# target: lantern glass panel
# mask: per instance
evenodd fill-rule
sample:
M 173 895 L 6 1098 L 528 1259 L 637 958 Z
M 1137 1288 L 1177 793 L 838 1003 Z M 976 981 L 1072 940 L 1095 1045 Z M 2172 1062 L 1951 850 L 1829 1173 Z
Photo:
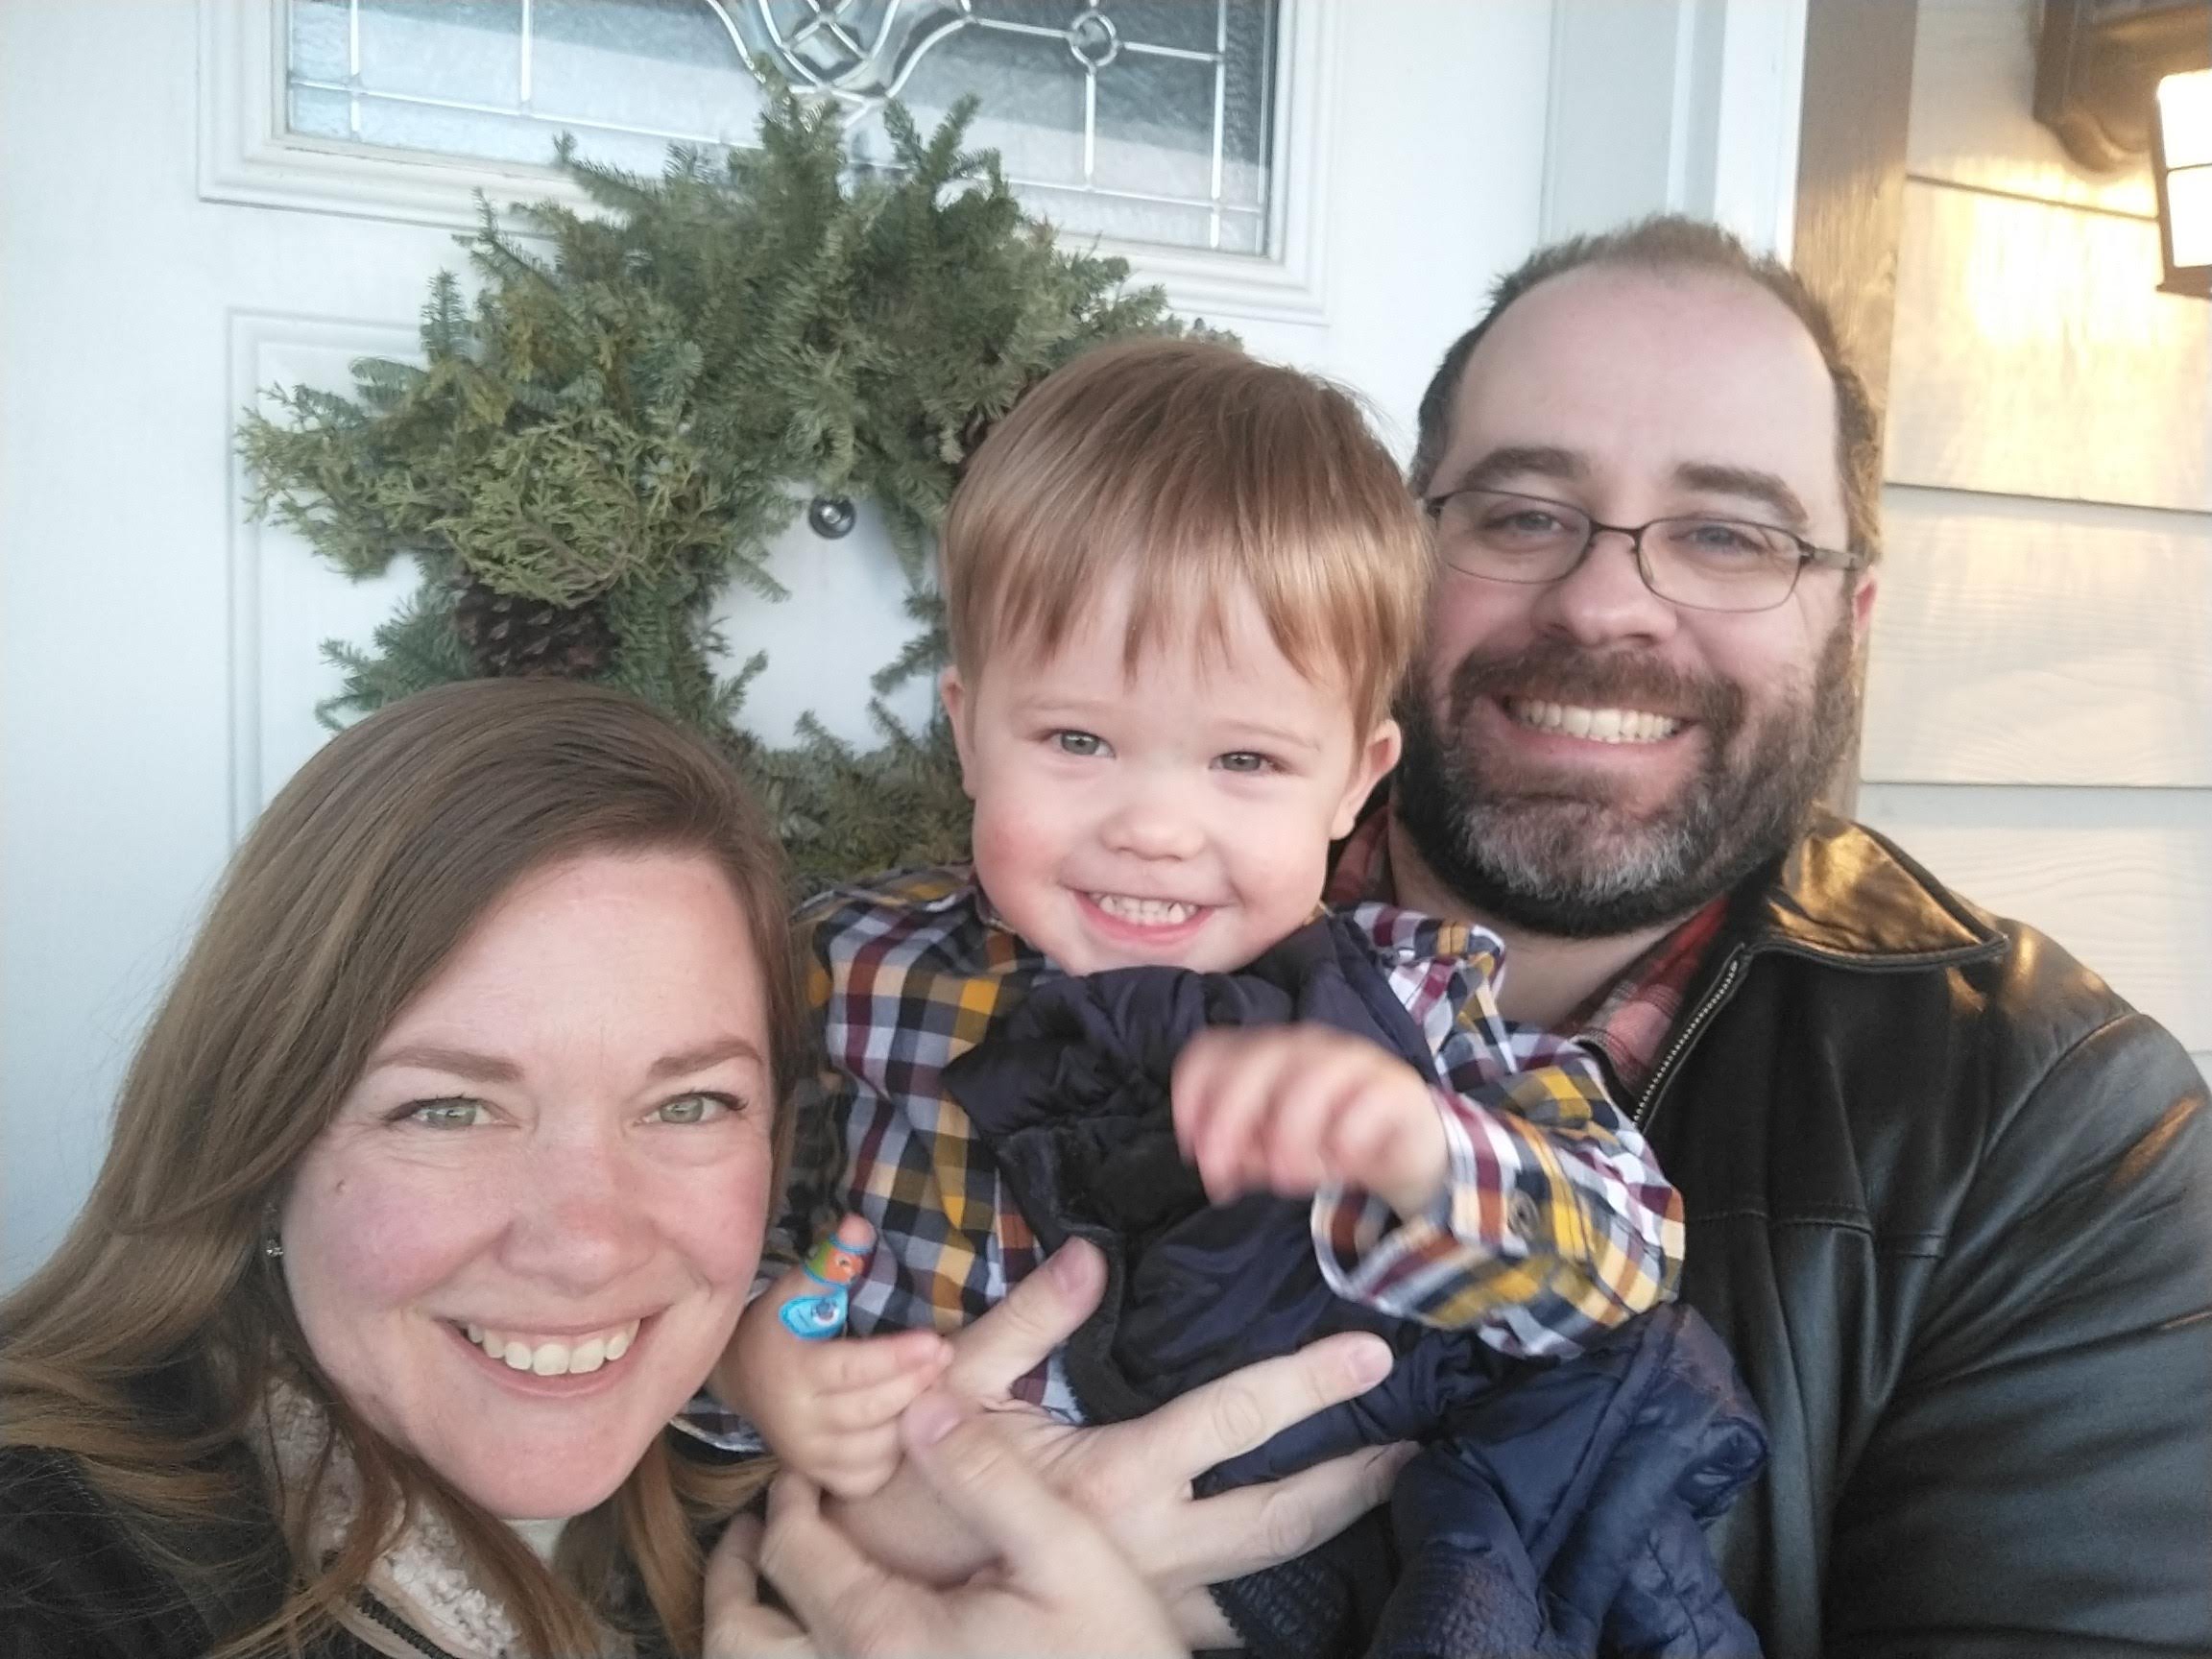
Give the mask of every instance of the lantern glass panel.
M 2166 76 L 2157 87 L 2158 115 L 2165 164 L 2172 170 L 2212 163 L 2212 70 Z

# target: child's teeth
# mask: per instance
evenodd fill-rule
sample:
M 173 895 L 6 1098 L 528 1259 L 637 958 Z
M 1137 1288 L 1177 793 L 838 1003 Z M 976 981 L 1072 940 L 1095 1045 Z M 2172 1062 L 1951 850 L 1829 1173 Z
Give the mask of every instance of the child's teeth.
M 1143 926 L 1177 926 L 1189 920 L 1197 913 L 1197 905 L 1177 902 L 1142 899 L 1112 894 L 1093 894 L 1093 899 L 1099 908 L 1111 916 Z
M 591 1373 L 623 1357 L 631 1348 L 639 1324 L 635 1320 L 626 1326 L 592 1334 L 577 1342 L 551 1339 L 534 1344 L 526 1337 L 469 1323 L 462 1327 L 469 1340 L 513 1370 L 547 1377 Z

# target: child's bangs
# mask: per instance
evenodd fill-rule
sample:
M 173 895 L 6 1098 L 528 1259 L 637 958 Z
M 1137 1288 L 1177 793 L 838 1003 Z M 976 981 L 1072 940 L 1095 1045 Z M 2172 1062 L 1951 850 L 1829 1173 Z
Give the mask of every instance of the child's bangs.
M 1344 691 L 1361 714 L 1380 718 L 1404 655 L 1391 644 L 1407 633 L 1402 600 L 1377 579 L 1379 565 L 1408 564 L 1404 548 L 1385 556 L 1374 526 L 1332 523 L 1324 504 L 1296 499 L 1297 491 L 1244 490 L 1195 456 L 1181 477 L 1104 492 L 1083 513 L 1010 537 L 1002 555 L 994 603 L 977 622 L 994 649 L 1049 656 L 1062 646 L 1083 618 L 1114 601 L 1116 585 L 1126 583 L 1127 609 L 1121 649 L 1124 670 L 1134 678 L 1152 652 L 1190 648 L 1218 662 L 1226 658 L 1231 610 L 1248 595 L 1276 647 L 1302 678 Z

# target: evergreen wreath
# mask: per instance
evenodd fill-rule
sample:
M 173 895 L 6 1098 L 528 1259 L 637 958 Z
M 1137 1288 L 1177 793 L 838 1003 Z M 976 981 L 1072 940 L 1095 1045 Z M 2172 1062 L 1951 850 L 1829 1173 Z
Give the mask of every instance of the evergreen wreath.
M 549 673 L 600 681 L 636 692 L 711 734 L 750 776 L 807 888 L 875 870 L 965 856 L 970 818 L 943 715 L 913 733 L 875 703 L 881 746 L 858 751 L 810 724 L 792 749 L 761 744 L 733 723 L 760 655 L 728 679 L 715 673 L 711 602 L 733 581 L 770 600 L 783 596 L 762 561 L 806 492 L 832 522 L 854 493 L 880 505 L 902 562 L 917 636 L 873 681 L 878 694 L 944 661 L 943 616 L 929 581 L 930 551 L 961 463 L 1027 387 L 1088 346 L 1131 333 L 1183 333 L 1159 288 L 1125 290 L 1126 262 L 1064 251 L 1008 190 L 996 153 L 962 150 L 975 101 L 964 99 L 926 140 L 896 103 L 883 111 L 895 165 L 862 171 L 848 156 L 835 111 L 780 90 L 762 120 L 759 148 L 716 158 L 679 145 L 657 181 L 580 159 L 564 138 L 557 158 L 601 211 L 588 216 L 546 202 L 515 208 L 541 253 L 501 228 L 488 203 L 464 244 L 482 285 L 471 302 L 451 271 L 435 277 L 421 318 L 422 363 L 357 360 L 352 397 L 301 386 L 273 392 L 277 418 L 248 411 L 239 437 L 256 516 L 276 517 L 344 572 L 365 578 L 410 555 L 423 580 L 365 648 L 325 641 L 344 688 L 317 709 L 328 726 L 448 680 Z

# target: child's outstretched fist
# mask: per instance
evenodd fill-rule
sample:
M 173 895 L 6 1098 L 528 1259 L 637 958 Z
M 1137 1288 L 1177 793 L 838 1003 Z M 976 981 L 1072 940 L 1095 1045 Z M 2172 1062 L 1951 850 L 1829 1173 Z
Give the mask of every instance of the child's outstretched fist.
M 1370 1041 L 1325 1025 L 1216 1028 L 1193 1037 L 1178 1058 L 1172 1077 L 1172 1109 L 1178 1142 L 1216 1204 L 1256 1190 L 1303 1196 L 1333 1183 L 1359 1189 L 1382 1198 L 1402 1218 L 1419 1214 L 1435 1202 L 1448 1180 L 1450 1151 L 1435 1088 L 1403 1060 Z

